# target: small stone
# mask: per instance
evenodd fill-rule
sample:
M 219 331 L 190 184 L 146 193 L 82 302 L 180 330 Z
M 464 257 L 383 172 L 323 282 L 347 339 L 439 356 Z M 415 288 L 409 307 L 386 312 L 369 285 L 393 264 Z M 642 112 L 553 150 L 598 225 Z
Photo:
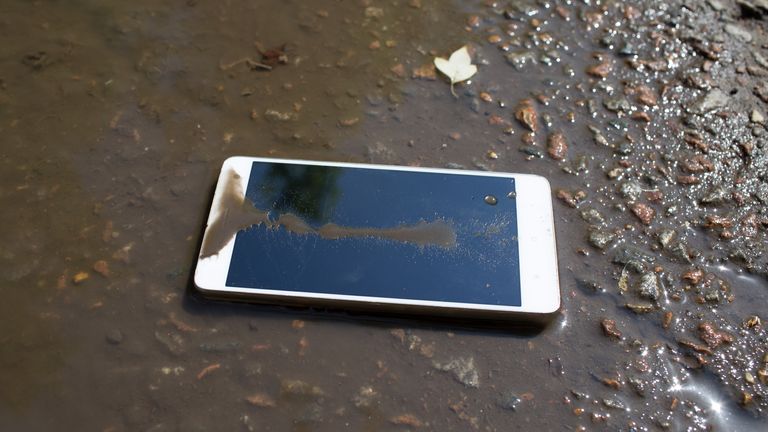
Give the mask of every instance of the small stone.
M 506 59 L 508 63 L 512 65 L 517 71 L 524 69 L 527 64 L 535 64 L 537 63 L 535 55 L 533 51 L 528 50 L 524 51 L 518 52 L 513 52 L 506 55 Z
M 645 265 L 654 261 L 654 257 L 638 248 L 633 246 L 626 245 L 619 248 L 618 249 L 612 260 L 613 263 L 625 266 L 631 270 L 642 272 L 645 267 Z
M 370 386 L 364 386 L 359 389 L 357 394 L 353 396 L 352 401 L 354 405 L 358 408 L 368 408 L 372 407 L 375 401 L 379 394 Z
M 765 118 L 761 112 L 756 109 L 753 109 L 750 116 L 750 120 L 754 123 L 762 124 L 765 122 Z
M 437 79 L 435 67 L 433 63 L 429 63 L 413 70 L 411 75 L 413 79 L 431 80 L 435 80 Z
M 638 102 L 644 105 L 652 107 L 657 105 L 658 99 L 655 92 L 646 86 L 639 86 L 633 89 L 636 94 Z
M 593 208 L 588 208 L 581 211 L 580 214 L 581 218 L 586 222 L 592 225 L 600 225 L 604 223 L 605 219 L 601 212 Z
M 753 37 L 751 32 L 747 30 L 742 27 L 735 24 L 729 23 L 724 26 L 725 32 L 743 41 L 748 43 L 752 41 Z
M 479 373 L 475 366 L 473 357 L 453 359 L 446 363 L 433 362 L 433 367 L 439 370 L 452 373 L 457 381 L 471 388 L 480 388 Z
M 564 134 L 561 132 L 556 132 L 549 135 L 547 145 L 547 151 L 549 155 L 552 159 L 558 160 L 562 160 L 566 157 L 568 149 L 568 145 L 565 138 Z
M 641 304 L 628 304 L 624 305 L 633 312 L 637 314 L 642 314 L 649 313 L 655 310 L 655 308 L 653 305 Z
M 703 114 L 726 107 L 729 101 L 729 97 L 721 89 L 714 89 L 688 107 L 689 111 L 695 114 Z
M 730 197 L 731 195 L 730 191 L 725 188 L 721 186 L 716 186 L 710 190 L 701 198 L 700 203 L 708 205 L 718 204 L 722 203 Z
M 99 260 L 94 263 L 93 268 L 94 271 L 104 277 L 109 277 L 110 273 L 110 271 L 108 263 L 104 260 Z
M 687 271 L 682 274 L 682 279 L 686 280 L 695 285 L 699 283 L 703 280 L 704 276 L 704 272 L 700 269 L 692 269 Z
M 367 7 L 364 12 L 366 18 L 379 18 L 383 17 L 384 13 L 384 12 L 383 8 L 377 7 Z
M 719 303 L 720 299 L 720 294 L 718 290 L 716 289 L 710 289 L 705 293 L 704 298 L 705 300 L 710 303 Z
M 604 78 L 608 76 L 612 70 L 612 63 L 609 61 L 605 61 L 599 64 L 591 66 L 587 68 L 586 73 L 594 77 L 600 78 Z
M 276 403 L 273 398 L 263 393 L 259 393 L 246 397 L 245 399 L 249 404 L 253 406 L 266 408 L 267 407 L 275 407 Z
M 400 78 L 404 78 L 406 75 L 405 66 L 401 63 L 399 63 L 392 67 L 390 70 L 393 74 Z
M 606 407 L 614 409 L 625 410 L 626 406 L 620 401 L 616 399 L 615 399 L 605 398 L 607 399 L 603 399 L 603 403 Z
M 589 234 L 588 240 L 591 245 L 598 249 L 604 249 L 614 241 L 615 236 L 612 232 L 599 230 L 591 230 Z
M 638 199 L 642 195 L 643 189 L 639 182 L 632 180 L 628 180 L 620 183 L 618 191 L 623 198 L 634 201 Z
M 86 272 L 81 271 L 77 273 L 73 276 L 72 280 L 75 284 L 79 284 L 83 282 L 88 279 L 89 279 L 90 275 Z
M 535 158 L 542 158 L 544 157 L 544 153 L 542 149 L 534 145 L 524 145 L 520 147 L 520 151 L 529 156 Z
M 517 120 L 532 132 L 536 132 L 538 129 L 538 116 L 531 99 L 525 99 L 521 101 L 516 110 L 515 116 Z
M 665 249 L 669 249 L 675 239 L 676 239 L 677 235 L 676 231 L 672 229 L 664 229 L 659 232 L 658 236 L 659 244 Z
M 655 273 L 651 272 L 645 272 L 641 277 L 636 287 L 637 292 L 640 297 L 655 301 L 659 299 L 660 293 L 659 281 Z
M 418 419 L 418 418 L 411 414 L 404 414 L 402 415 L 396 416 L 389 419 L 390 423 L 397 425 L 408 426 L 412 427 L 417 428 L 424 426 L 424 423 Z
M 338 120 L 338 125 L 342 127 L 351 127 L 359 123 L 360 120 L 359 117 L 350 117 L 348 118 L 342 118 Z
M 498 400 L 498 405 L 503 408 L 509 410 L 516 411 L 522 401 L 520 397 L 519 397 L 514 393 L 510 391 L 506 391 L 501 394 Z
M 716 330 L 713 324 L 709 322 L 703 322 L 698 327 L 700 339 L 706 343 L 709 348 L 715 348 L 724 343 L 731 343 L 733 340 L 733 336 L 725 332 Z
M 639 378 L 635 377 L 628 377 L 628 381 L 631 386 L 640 397 L 645 397 L 645 393 L 647 385 L 645 381 Z
M 311 385 L 301 380 L 293 380 L 285 379 L 281 381 L 281 392 L 288 395 L 312 397 L 319 397 L 325 394 L 323 390 L 320 387 Z
M 617 329 L 615 320 L 609 319 L 603 319 L 601 322 L 601 326 L 604 334 L 609 337 L 612 337 L 616 339 L 621 339 L 622 335 L 621 331 Z
M 632 204 L 631 209 L 633 213 L 644 225 L 649 225 L 653 219 L 655 215 L 655 210 L 647 204 L 641 203 L 637 203 L 633 205 Z
M 241 343 L 237 341 L 216 341 L 218 342 L 206 343 L 202 343 L 199 345 L 199 349 L 204 352 L 211 353 L 224 353 L 236 351 L 240 349 Z
M 627 112 L 631 110 L 632 106 L 626 98 L 622 97 L 617 97 L 615 98 L 609 98 L 604 100 L 603 104 L 607 110 L 614 112 Z
M 105 338 L 107 342 L 111 344 L 116 345 L 120 344 L 123 340 L 124 336 L 120 330 L 116 329 L 109 330 L 106 334 Z

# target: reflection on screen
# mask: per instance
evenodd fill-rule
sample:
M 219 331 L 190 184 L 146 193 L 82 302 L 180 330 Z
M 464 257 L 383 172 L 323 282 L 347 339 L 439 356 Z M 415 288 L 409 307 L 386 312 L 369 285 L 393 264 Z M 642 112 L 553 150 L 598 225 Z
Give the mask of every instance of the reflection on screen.
M 269 216 L 266 220 L 237 233 L 227 281 L 227 286 L 288 291 L 514 306 L 521 305 L 514 179 L 447 174 L 254 162 L 246 191 L 246 204 Z

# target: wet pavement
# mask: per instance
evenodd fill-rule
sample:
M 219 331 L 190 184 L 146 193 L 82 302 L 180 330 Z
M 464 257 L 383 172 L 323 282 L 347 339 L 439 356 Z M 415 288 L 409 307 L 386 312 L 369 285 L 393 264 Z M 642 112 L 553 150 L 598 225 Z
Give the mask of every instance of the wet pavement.
M 262 1 L 6 2 L 0 5 L 0 295 L 0 430 L 367 430 L 761 430 L 768 411 L 768 336 L 765 329 L 768 209 L 767 112 L 768 44 L 764 1 L 612 2 Z M 534 173 L 546 176 L 553 185 L 564 304 L 561 317 L 539 334 L 351 318 L 329 314 L 202 301 L 189 294 L 189 283 L 220 162 L 233 154 Z M 431 65 L 466 44 L 479 71 L 469 81 L 451 86 Z

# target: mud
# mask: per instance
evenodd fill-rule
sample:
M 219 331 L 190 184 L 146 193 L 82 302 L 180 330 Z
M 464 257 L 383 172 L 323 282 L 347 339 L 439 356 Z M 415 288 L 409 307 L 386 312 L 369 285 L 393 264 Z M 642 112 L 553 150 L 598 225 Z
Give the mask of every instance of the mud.
M 768 336 L 765 329 L 768 192 L 766 141 L 768 50 L 764 9 L 757 2 L 712 0 L 693 2 L 436 2 L 229 1 L 31 2 L 10 0 L 0 5 L 0 219 L 0 429 L 7 430 L 385 430 L 412 428 L 443 430 L 573 429 L 578 430 L 761 430 L 768 410 Z M 233 154 L 490 170 L 545 175 L 553 184 L 564 304 L 560 318 L 536 335 L 389 323 L 378 325 L 324 314 L 198 301 L 187 292 L 220 162 Z M 454 88 L 430 68 L 433 59 L 469 44 L 478 74 Z M 568 143 L 549 146 L 547 137 L 556 132 Z

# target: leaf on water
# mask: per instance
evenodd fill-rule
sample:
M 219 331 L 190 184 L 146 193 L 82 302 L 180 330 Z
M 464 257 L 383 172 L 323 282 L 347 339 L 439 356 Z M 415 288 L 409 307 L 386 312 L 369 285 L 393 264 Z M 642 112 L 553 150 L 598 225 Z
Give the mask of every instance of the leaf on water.
M 456 96 L 453 87 L 455 83 L 464 81 L 472 77 L 477 71 L 477 66 L 472 64 L 470 55 L 466 45 L 452 53 L 449 59 L 438 57 L 434 58 L 434 64 L 439 71 L 448 77 L 451 83 L 451 93 Z

